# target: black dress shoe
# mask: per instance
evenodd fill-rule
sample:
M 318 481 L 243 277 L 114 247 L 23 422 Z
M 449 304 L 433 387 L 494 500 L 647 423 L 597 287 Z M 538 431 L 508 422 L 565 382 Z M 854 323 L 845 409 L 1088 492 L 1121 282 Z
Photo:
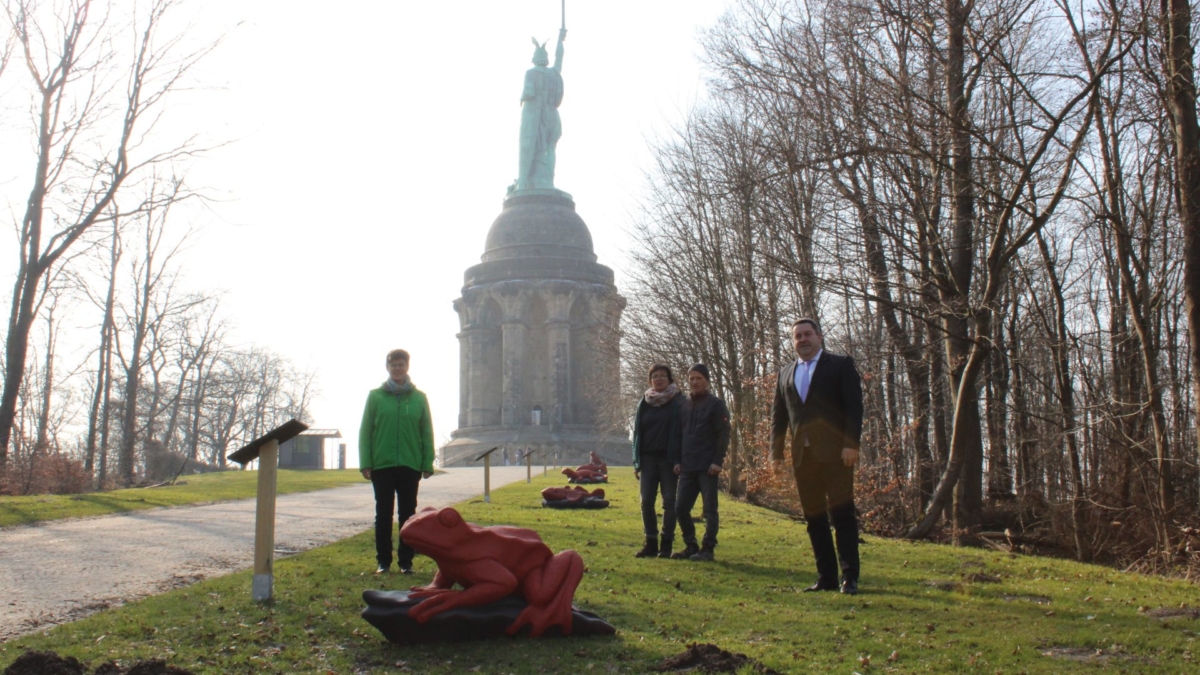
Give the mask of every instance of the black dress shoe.
M 856 595 L 858 592 L 857 582 L 853 580 L 844 580 L 841 584 L 840 593 L 848 595 Z
M 812 585 L 803 589 L 802 592 L 813 592 L 837 590 L 836 584 L 819 581 Z

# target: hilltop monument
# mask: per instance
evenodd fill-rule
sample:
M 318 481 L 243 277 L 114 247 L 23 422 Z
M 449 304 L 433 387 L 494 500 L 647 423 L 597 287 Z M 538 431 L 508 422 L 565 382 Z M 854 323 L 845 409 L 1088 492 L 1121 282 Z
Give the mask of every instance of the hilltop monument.
M 444 466 L 465 464 L 491 447 L 504 446 L 510 453 L 547 451 L 562 464 L 581 463 L 594 451 L 610 462 L 623 462 L 629 455 L 629 440 L 623 432 L 604 429 L 601 403 L 612 400 L 619 388 L 619 357 L 616 342 L 625 301 L 616 290 L 612 269 L 598 263 L 589 229 L 577 212 L 572 196 L 554 187 L 556 150 L 562 131 L 558 108 L 563 98 L 562 64 L 566 32 L 564 20 L 551 66 L 545 44 L 534 39 L 533 67 L 526 72 L 520 101 L 522 105 L 517 174 L 487 235 L 480 263 L 466 270 L 460 298 L 453 303 L 460 320 L 460 409 L 458 427 L 449 443 L 439 451 Z

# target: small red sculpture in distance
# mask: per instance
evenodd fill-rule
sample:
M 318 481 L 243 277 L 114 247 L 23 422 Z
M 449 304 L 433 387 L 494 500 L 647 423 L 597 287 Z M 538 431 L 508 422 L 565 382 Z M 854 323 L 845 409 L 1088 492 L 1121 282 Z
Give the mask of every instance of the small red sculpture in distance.
M 589 492 L 585 488 L 578 486 L 572 487 L 569 486 L 565 487 L 551 487 L 545 488 L 541 493 L 544 500 L 551 501 L 565 500 L 575 502 L 590 497 L 601 499 L 605 498 L 605 492 L 601 487 Z
M 439 567 L 430 586 L 413 586 L 409 597 L 423 600 L 407 612 L 417 623 L 425 623 L 432 617 L 453 608 L 483 605 L 494 602 L 514 593 L 520 594 L 529 604 L 506 630 L 510 636 L 529 624 L 532 637 L 539 637 L 551 626 L 558 625 L 563 635 L 570 635 L 572 630 L 572 598 L 585 570 L 583 560 L 574 550 L 565 550 L 555 555 L 533 530 L 509 526 L 482 527 L 465 521 L 453 507 L 434 510 L 431 506 L 408 520 L 401 530 L 401 537 L 417 551 L 432 558 Z M 456 583 L 462 587 L 461 591 L 452 590 Z

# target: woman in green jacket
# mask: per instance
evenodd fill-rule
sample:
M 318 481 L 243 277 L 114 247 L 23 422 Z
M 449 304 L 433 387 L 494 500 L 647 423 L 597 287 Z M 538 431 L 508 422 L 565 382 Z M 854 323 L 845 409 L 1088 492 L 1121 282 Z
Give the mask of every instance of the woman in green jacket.
M 419 481 L 432 475 L 434 454 L 433 437 L 430 411 L 426 395 L 414 387 L 408 375 L 409 353 L 398 348 L 388 353 L 385 364 L 390 377 L 378 388 L 369 392 L 359 432 L 359 456 L 362 475 L 372 482 L 376 504 L 375 530 L 377 566 L 376 574 L 387 573 L 392 561 L 392 534 L 393 512 L 398 507 L 400 528 L 416 512 Z M 397 561 L 401 574 L 412 574 L 414 551 L 400 538 Z

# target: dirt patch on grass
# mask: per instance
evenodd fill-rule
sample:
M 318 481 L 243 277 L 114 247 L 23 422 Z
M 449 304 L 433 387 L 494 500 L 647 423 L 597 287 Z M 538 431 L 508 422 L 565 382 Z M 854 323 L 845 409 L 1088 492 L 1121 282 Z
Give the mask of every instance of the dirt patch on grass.
M 1151 659 L 1130 655 L 1119 648 L 1107 649 L 1109 650 L 1083 647 L 1053 646 L 1040 649 L 1040 653 L 1044 656 L 1077 662 L 1088 663 L 1131 662 L 1152 663 Z
M 3 675 L 88 675 L 89 671 L 83 664 L 73 657 L 64 658 L 53 652 L 29 651 L 21 655 L 3 671 Z M 173 667 L 160 660 L 136 662 L 127 668 L 119 666 L 114 662 L 105 663 L 91 671 L 92 675 L 195 675 L 190 671 Z
M 1035 595 L 1003 595 L 1002 599 L 1009 602 L 1015 601 L 1032 602 L 1036 604 L 1047 605 L 1051 604 L 1051 598 L 1047 596 Z
M 926 580 L 922 582 L 922 584 L 931 588 L 943 591 L 954 591 L 959 589 L 960 585 L 958 582 L 950 580 Z
M 1147 609 L 1143 613 L 1146 617 L 1162 620 L 1166 620 L 1176 618 L 1185 618 L 1196 619 L 1200 618 L 1200 609 L 1192 608 L 1175 608 L 1163 607 L 1165 608 Z
M 696 644 L 689 644 L 686 652 L 663 660 L 654 670 L 661 672 L 734 673 L 749 665 L 753 672 L 765 675 L 782 675 L 782 674 L 743 654 L 731 653 L 712 644 Z
M 977 572 L 965 575 L 965 581 L 973 583 L 999 583 L 1003 580 L 999 576 L 982 572 Z

